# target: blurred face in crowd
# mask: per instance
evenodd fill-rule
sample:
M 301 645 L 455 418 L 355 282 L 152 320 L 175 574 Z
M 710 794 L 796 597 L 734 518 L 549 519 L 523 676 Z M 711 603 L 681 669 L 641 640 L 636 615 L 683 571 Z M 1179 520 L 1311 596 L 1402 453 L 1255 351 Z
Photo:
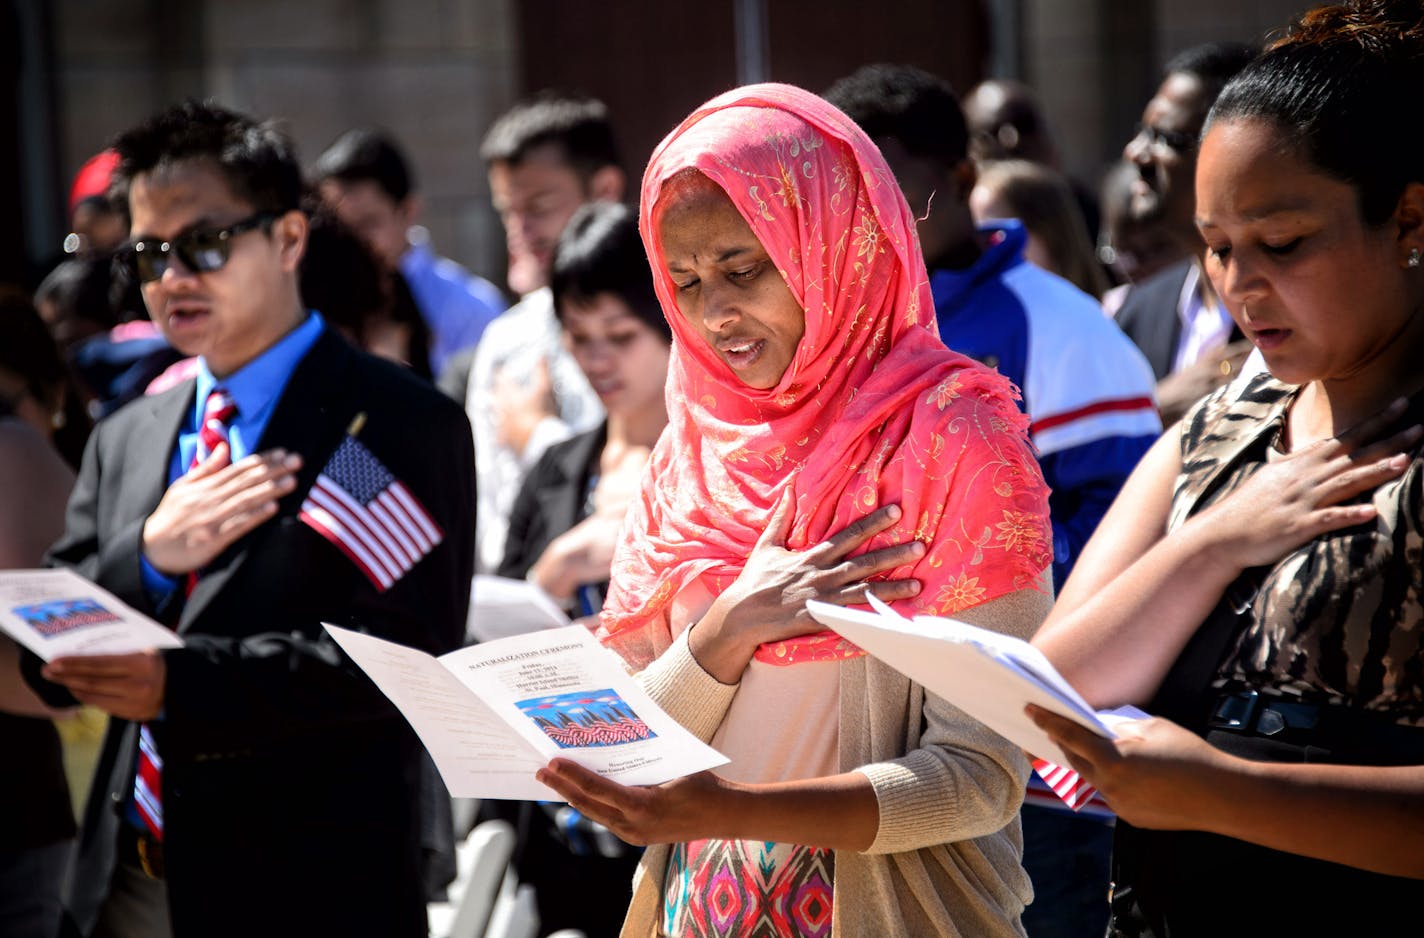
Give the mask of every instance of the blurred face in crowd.
M 621 197 L 621 172 L 610 167 L 600 170 L 587 180 L 567 159 L 560 144 L 552 143 L 532 148 L 518 163 L 494 162 L 488 170 L 492 201 L 504 227 L 509 258 L 508 283 L 513 292 L 523 294 L 547 285 L 558 237 L 576 210 L 587 202 L 596 199 L 616 200 Z M 616 187 L 608 185 L 612 176 L 618 177 Z
M 242 367 L 296 326 L 304 316 L 296 291 L 296 272 L 306 241 L 306 218 L 300 211 L 288 211 L 264 225 L 235 234 L 226 240 L 227 258 L 220 268 L 207 272 L 194 271 L 170 251 L 163 275 L 141 286 L 151 318 L 171 344 L 185 355 L 202 355 L 215 375 L 222 378 Z M 215 232 L 258 216 L 256 208 L 233 194 L 220 170 L 207 161 L 191 160 L 135 177 L 130 188 L 131 243 L 139 240 L 170 242 L 187 234 Z
M 968 197 L 975 184 L 976 173 L 973 161 L 966 158 L 954 169 L 948 171 L 935 160 L 911 153 L 895 138 L 885 137 L 875 141 L 891 169 L 916 219 L 916 231 L 926 263 L 933 268 L 972 243 L 975 236 L 973 219 L 968 207 Z
M 71 221 L 72 232 L 77 236 L 76 253 L 112 251 L 122 245 L 127 232 L 122 215 L 112 210 L 100 199 L 85 199 L 76 206 Z
M 321 182 L 320 189 L 322 198 L 335 212 L 342 222 L 359 234 L 379 257 L 390 267 L 395 267 L 408 248 L 407 232 L 413 222 L 414 206 L 413 196 L 399 202 L 392 198 L 373 180 L 366 179 L 350 181 L 332 178 Z
M 1392 218 L 1377 226 L 1365 223 L 1355 186 L 1325 174 L 1293 153 L 1283 135 L 1271 124 L 1254 120 L 1230 120 L 1213 125 L 1203 142 L 1197 179 L 1197 222 L 1206 245 L 1205 271 L 1246 335 L 1260 349 L 1272 374 L 1288 383 L 1347 380 L 1382 365 L 1380 359 L 1410 328 L 1421 300 L 1420 274 L 1406 266 L 1411 247 L 1423 247 L 1424 186 L 1407 187 Z
M 1016 218 L 1015 211 L 1008 203 L 1001 191 L 981 181 L 971 192 L 969 203 L 972 216 L 979 225 L 995 220 Z M 1023 252 L 1025 259 L 1046 270 L 1063 275 L 1049 248 L 1041 236 L 1026 226 L 1026 241 Z
M 670 350 L 668 341 L 632 312 L 624 301 L 612 293 L 600 293 L 590 301 L 563 301 L 560 312 L 565 343 L 607 411 L 612 414 L 635 414 L 662 408 Z
M 64 392 L 62 385 L 53 389 L 43 398 L 38 398 L 28 385 L 24 376 L 5 368 L 0 368 L 0 404 L 6 405 L 14 416 L 24 421 L 46 438 L 50 438 L 54 431 L 52 415 L 61 411 Z
M 745 385 L 759 389 L 776 388 L 793 359 L 805 330 L 805 315 L 775 264 L 725 192 L 705 177 L 700 175 L 672 195 L 659 223 L 661 244 L 681 315 Z
M 1206 89 L 1195 75 L 1175 73 L 1168 76 L 1144 110 L 1139 131 L 1124 148 L 1123 157 L 1137 167 L 1139 175 L 1132 183 L 1130 204 L 1133 218 L 1141 220 L 1160 220 L 1173 232 L 1190 233 L 1192 229 L 1197 140 L 1207 111 Z

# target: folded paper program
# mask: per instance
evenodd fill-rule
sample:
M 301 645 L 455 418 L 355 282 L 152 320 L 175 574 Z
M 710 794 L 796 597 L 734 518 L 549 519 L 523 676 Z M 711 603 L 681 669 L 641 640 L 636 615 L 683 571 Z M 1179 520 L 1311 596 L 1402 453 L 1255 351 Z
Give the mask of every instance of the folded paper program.
M 1098 712 L 1088 705 L 1039 650 L 1023 640 L 950 619 L 922 615 L 909 620 L 868 594 L 871 611 L 836 606 L 813 601 L 806 604 L 812 617 L 1030 753 L 1042 779 L 1075 811 L 1087 803 L 1095 790 L 1068 767 L 1068 758 L 1024 712 L 1030 703 L 1065 717 L 1106 738 L 1115 738 L 1114 723 L 1148 716 L 1134 707 Z

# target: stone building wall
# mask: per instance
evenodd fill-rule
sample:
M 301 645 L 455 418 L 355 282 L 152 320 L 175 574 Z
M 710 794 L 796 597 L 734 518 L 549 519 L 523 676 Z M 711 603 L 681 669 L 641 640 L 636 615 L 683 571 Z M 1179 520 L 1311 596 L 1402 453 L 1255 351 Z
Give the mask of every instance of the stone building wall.
M 302 0 L 204 0 L 179 4 L 154 0 L 56 0 L 53 17 L 55 82 L 61 175 L 65 180 L 115 133 L 171 102 L 187 96 L 209 97 L 247 112 L 282 118 L 308 165 L 346 128 L 366 124 L 387 128 L 403 143 L 414 166 L 425 207 L 423 218 L 437 249 L 497 282 L 503 283 L 503 247 L 478 152 L 479 140 L 491 120 L 517 96 L 513 0 Z

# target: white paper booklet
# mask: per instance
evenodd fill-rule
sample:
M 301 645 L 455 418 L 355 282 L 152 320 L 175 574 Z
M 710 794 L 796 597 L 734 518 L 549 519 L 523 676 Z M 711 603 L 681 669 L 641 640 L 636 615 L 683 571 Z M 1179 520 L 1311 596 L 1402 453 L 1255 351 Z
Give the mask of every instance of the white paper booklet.
M 1108 739 L 1117 736 L 1111 726 L 1123 720 L 1148 716 L 1132 707 L 1096 713 L 1074 690 L 1038 649 L 1019 639 L 947 618 L 921 616 L 908 620 L 868 593 L 867 598 L 875 611 L 858 610 L 814 601 L 807 602 L 807 609 L 815 619 L 1037 757 L 1067 766 L 1067 756 L 1023 712 L 1029 702 L 1061 715 Z
M 536 585 L 525 580 L 479 574 L 473 578 L 471 601 L 466 632 L 472 640 L 486 642 L 519 634 L 568 626 L 572 623 L 568 616 L 549 595 Z
M 48 662 L 62 656 L 125 654 L 149 649 L 182 647 L 183 642 L 173 631 L 126 605 L 112 594 L 67 568 L 0 571 L 0 629 Z
M 457 797 L 560 801 L 557 793 L 534 780 L 534 773 L 557 755 L 626 785 L 652 785 L 728 763 L 728 759 L 696 738 L 658 707 L 626 671 L 616 654 L 606 649 L 582 626 L 534 632 L 457 650 L 441 657 L 325 623 L 325 629 L 403 713 L 430 752 L 451 794 Z

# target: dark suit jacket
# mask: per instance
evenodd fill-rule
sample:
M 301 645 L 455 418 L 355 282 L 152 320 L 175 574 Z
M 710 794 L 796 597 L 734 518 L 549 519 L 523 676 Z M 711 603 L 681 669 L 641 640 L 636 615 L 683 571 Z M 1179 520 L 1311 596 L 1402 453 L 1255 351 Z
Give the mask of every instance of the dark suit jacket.
M 473 567 L 474 475 L 471 431 L 463 410 L 396 366 L 361 354 L 328 330 L 298 365 L 264 432 L 259 448 L 284 447 L 304 457 L 295 492 L 283 499 L 277 516 L 243 538 L 205 568 L 186 602 L 171 603 L 165 619 L 180 632 L 186 647 L 165 653 L 167 678 L 164 717 L 154 725 L 164 767 L 165 857 L 173 923 L 177 936 L 350 934 L 425 937 L 416 812 L 418 740 L 387 700 L 326 636 L 319 623 L 332 622 L 438 653 L 461 644 Z M 164 493 L 178 431 L 194 404 L 192 381 L 161 395 L 136 401 L 99 425 L 90 441 L 68 511 L 66 532 L 51 555 L 149 614 L 156 615 L 141 584 L 139 549 L 141 527 Z M 296 517 L 305 495 L 357 412 L 368 414 L 360 439 L 427 508 L 444 532 L 444 540 L 387 591 L 381 594 L 339 550 Z M 80 933 L 91 931 L 115 864 L 119 812 L 132 787 L 137 726 L 112 720 L 85 815 L 69 911 Z M 40 692 L 61 703 L 63 689 L 40 682 L 30 661 L 30 673 Z
M 1158 273 L 1139 284 L 1133 286 L 1116 317 L 1116 322 L 1148 359 L 1156 380 L 1160 381 L 1172 373 L 1181 331 L 1181 319 L 1177 310 L 1183 285 L 1194 262 L 1187 260 Z
M 497 572 L 501 576 L 523 579 L 553 539 L 567 531 L 583 519 L 589 480 L 596 471 L 607 439 L 607 422 L 595 428 L 549 447 L 529 472 L 513 505 L 505 545 L 505 553 Z

